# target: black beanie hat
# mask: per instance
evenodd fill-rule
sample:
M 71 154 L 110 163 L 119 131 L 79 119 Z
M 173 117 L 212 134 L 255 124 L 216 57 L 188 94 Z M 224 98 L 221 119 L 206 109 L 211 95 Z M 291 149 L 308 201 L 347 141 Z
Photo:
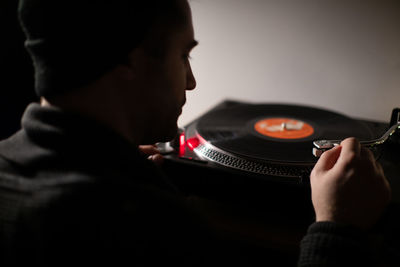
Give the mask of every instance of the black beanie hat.
M 20 0 L 19 10 L 19 18 L 27 39 L 25 45 L 33 60 L 35 71 L 35 90 L 38 96 L 48 97 L 84 86 L 97 79 L 120 63 L 126 62 L 129 52 L 141 42 L 157 16 L 165 10 L 166 2 L 170 5 L 172 1 L 160 0 L 145 0 L 139 1 L 129 0 Z

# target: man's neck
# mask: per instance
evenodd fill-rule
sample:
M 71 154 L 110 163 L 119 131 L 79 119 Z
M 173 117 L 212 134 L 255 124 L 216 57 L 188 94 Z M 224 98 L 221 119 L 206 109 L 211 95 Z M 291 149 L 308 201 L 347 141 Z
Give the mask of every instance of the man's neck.
M 143 132 L 144 126 L 139 124 L 144 118 L 136 118 L 128 117 L 127 113 L 120 106 L 117 98 L 113 98 L 112 94 L 107 93 L 115 89 L 109 89 L 101 88 L 104 86 L 96 86 L 95 84 L 88 87 L 74 90 L 63 95 L 50 98 L 41 97 L 40 102 L 41 106 L 48 107 L 56 107 L 66 112 L 71 112 L 96 121 L 112 129 L 131 143 L 135 145 L 141 144 L 143 139 Z

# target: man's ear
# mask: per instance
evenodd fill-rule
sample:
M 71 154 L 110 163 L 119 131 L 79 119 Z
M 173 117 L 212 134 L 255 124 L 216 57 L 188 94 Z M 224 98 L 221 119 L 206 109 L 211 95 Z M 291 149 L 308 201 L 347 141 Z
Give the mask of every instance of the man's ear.
M 144 52 L 143 50 L 139 48 L 135 48 L 128 54 L 127 61 L 126 63 L 118 65 L 117 70 L 119 74 L 120 74 L 122 79 L 127 80 L 133 80 L 138 74 L 138 70 L 140 70 L 140 65 L 143 64 L 144 56 Z

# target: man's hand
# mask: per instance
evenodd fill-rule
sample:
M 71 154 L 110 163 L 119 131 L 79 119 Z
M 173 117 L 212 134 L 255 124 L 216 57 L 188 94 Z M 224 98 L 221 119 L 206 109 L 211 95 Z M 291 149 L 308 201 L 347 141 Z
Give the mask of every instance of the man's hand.
M 153 161 L 156 165 L 160 166 L 163 162 L 163 157 L 160 153 L 160 152 L 155 145 L 141 145 L 140 144 L 139 149 L 144 155 L 147 155 L 149 160 Z
M 372 154 L 368 149 L 361 147 L 360 143 L 354 138 L 349 138 L 342 141 L 341 145 L 323 153 L 313 170 L 310 179 L 312 191 L 312 200 L 316 215 L 316 221 L 329 221 L 353 225 L 365 229 L 371 228 L 378 220 L 390 200 L 391 192 L 390 186 L 384 175 L 382 168 L 375 160 Z

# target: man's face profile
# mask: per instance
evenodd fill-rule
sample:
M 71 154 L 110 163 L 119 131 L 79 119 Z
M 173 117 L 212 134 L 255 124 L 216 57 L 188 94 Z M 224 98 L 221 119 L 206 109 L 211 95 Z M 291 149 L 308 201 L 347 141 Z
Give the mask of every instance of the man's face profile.
M 153 40 L 165 40 L 155 44 L 161 46 L 164 52 L 162 57 L 156 57 L 145 51 L 140 57 L 140 63 L 136 73 L 135 88 L 139 87 L 141 91 L 141 97 L 146 107 L 146 117 L 149 121 L 142 123 L 148 125 L 148 131 L 146 137 L 150 143 L 156 141 L 166 141 L 174 137 L 177 132 L 177 120 L 182 111 L 182 108 L 186 101 L 186 90 L 193 90 L 196 86 L 196 82 L 193 75 L 189 59 L 189 54 L 193 47 L 197 45 L 197 41 L 195 41 L 190 9 L 187 1 L 182 1 L 182 8 L 186 17 L 184 25 L 164 27 L 157 25 L 151 34 L 156 35 L 162 34 L 167 38 L 149 38 Z

